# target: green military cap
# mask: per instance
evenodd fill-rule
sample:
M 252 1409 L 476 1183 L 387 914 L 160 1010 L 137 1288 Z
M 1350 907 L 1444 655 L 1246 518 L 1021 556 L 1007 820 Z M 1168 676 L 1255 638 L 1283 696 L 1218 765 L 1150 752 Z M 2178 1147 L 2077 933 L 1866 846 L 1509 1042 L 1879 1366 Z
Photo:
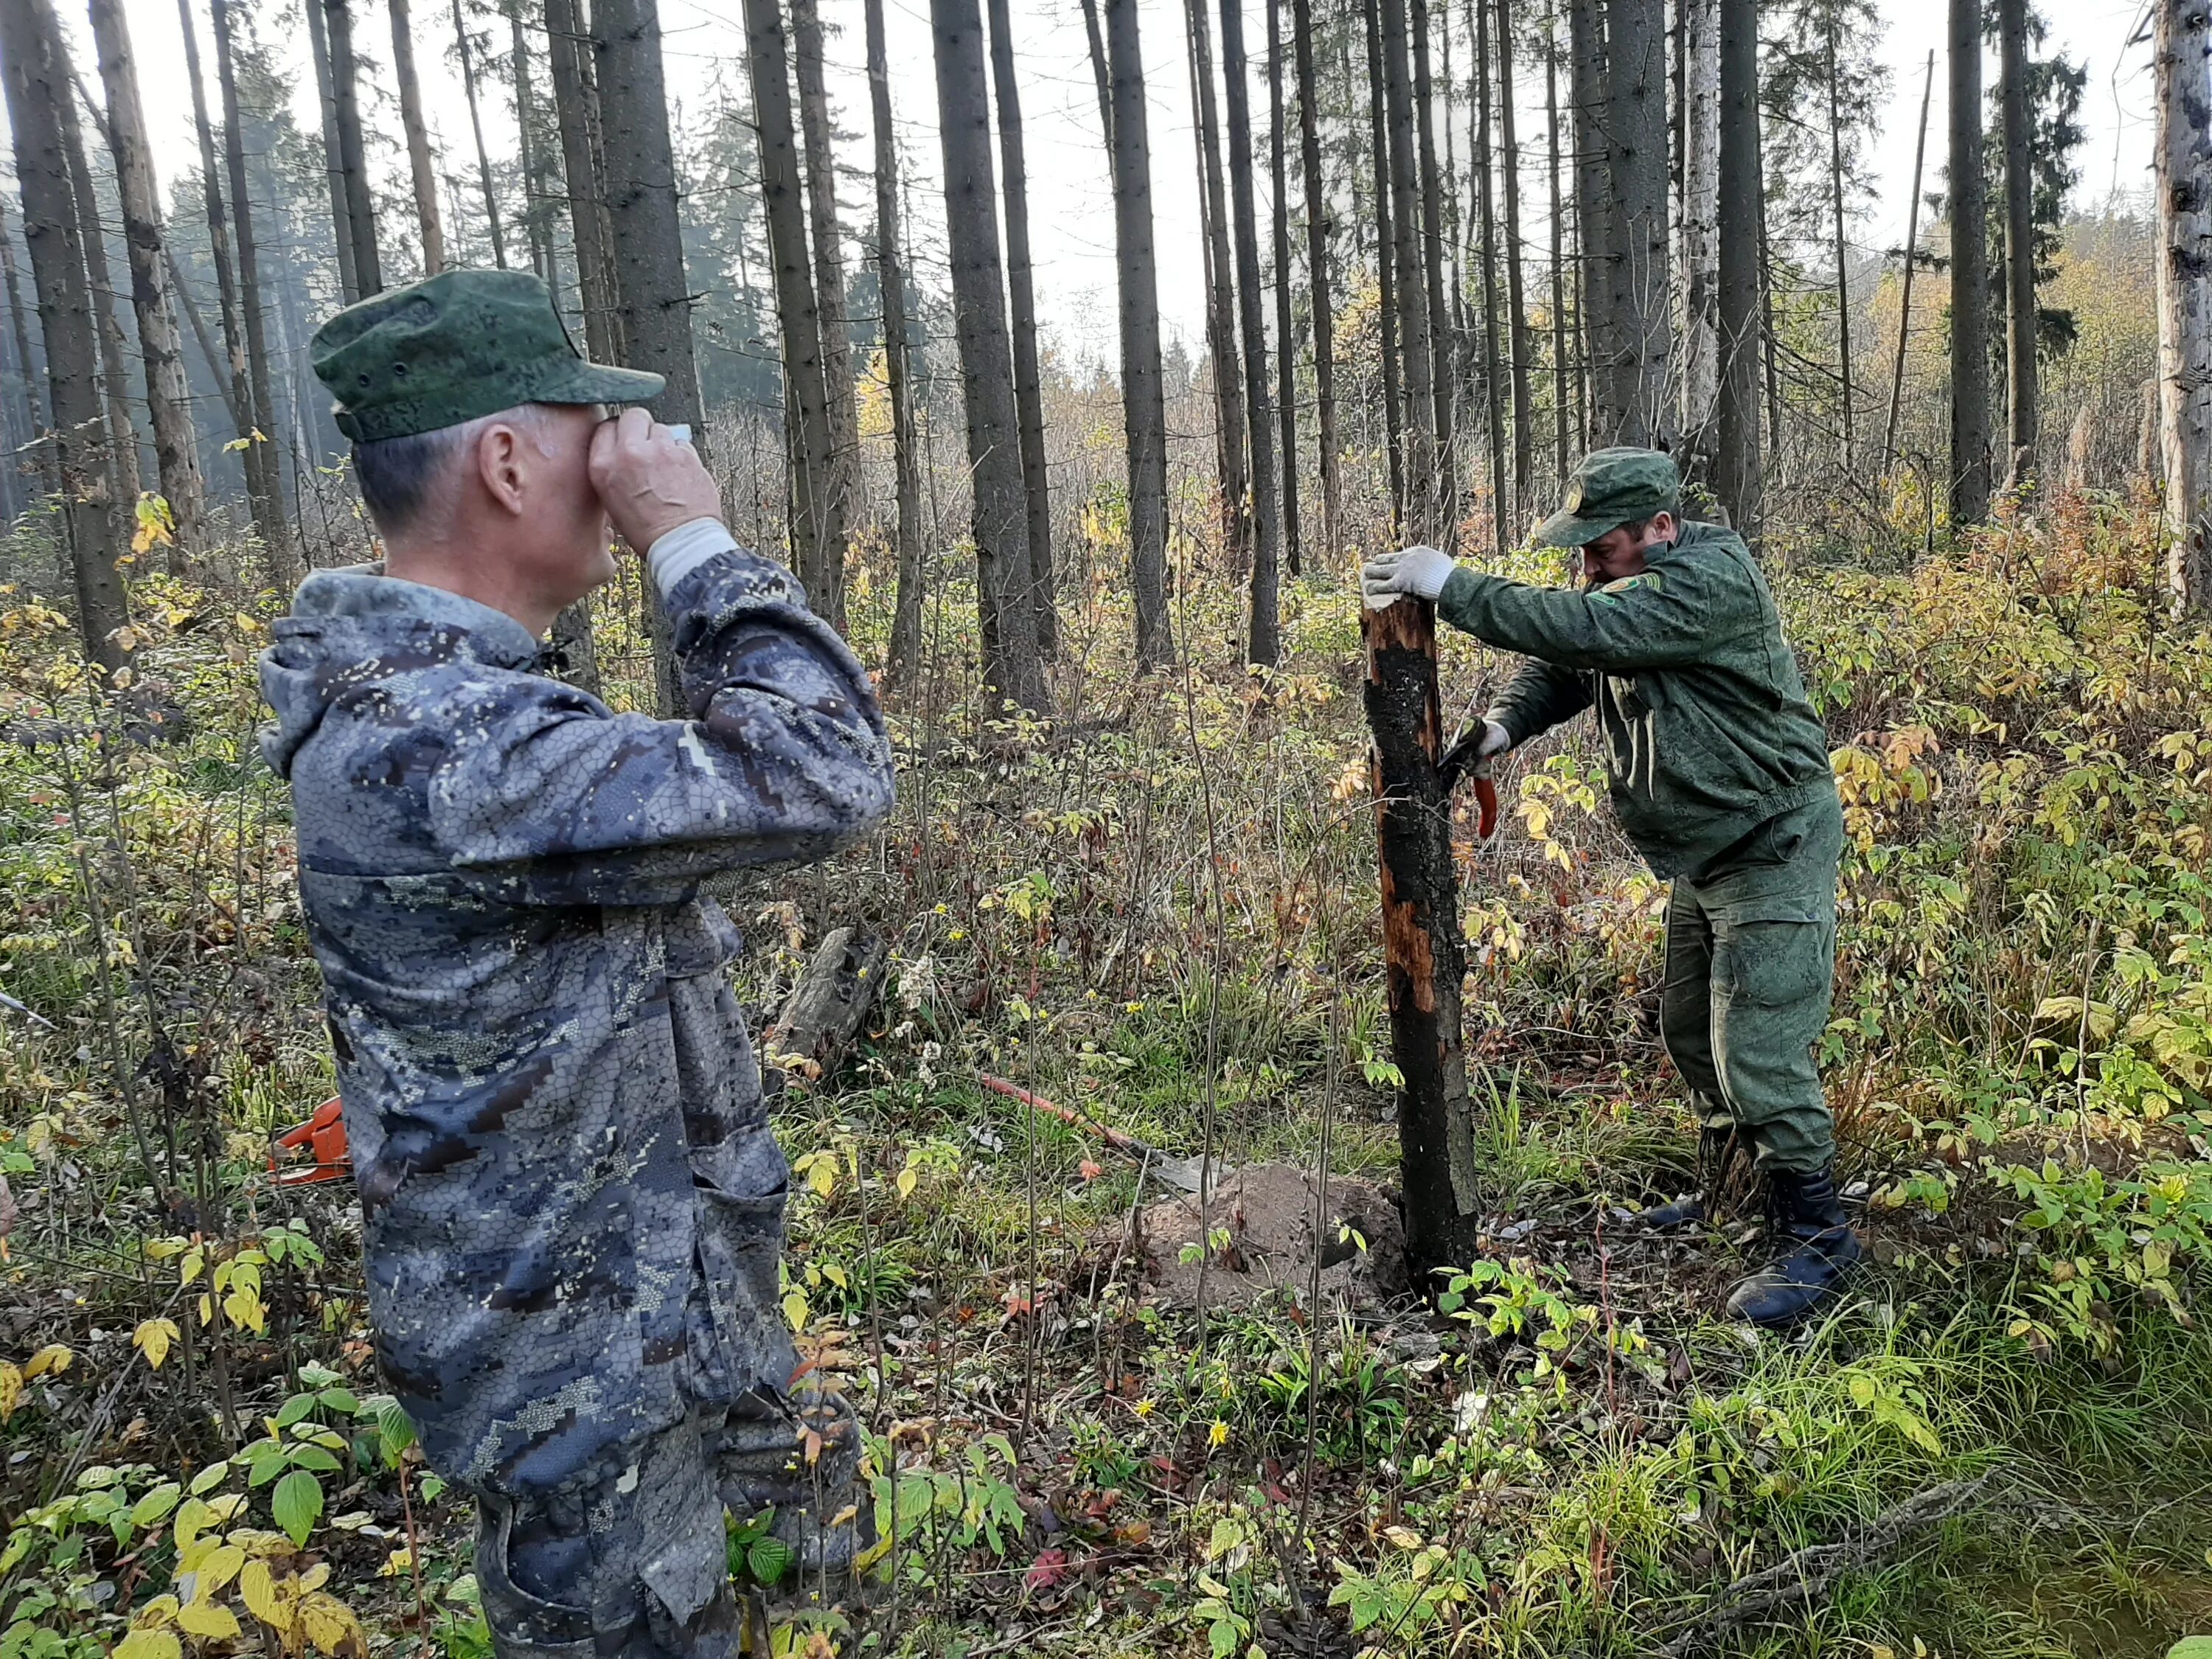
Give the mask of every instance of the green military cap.
M 338 312 L 319 329 L 310 346 L 314 373 L 337 400 L 333 414 L 339 429 L 353 441 L 374 441 L 437 430 L 526 404 L 581 404 L 644 402 L 665 385 L 660 374 L 590 363 L 577 352 L 543 279 L 526 271 L 456 269 L 406 287 L 382 292 Z
M 1664 453 L 1639 447 L 1620 447 L 1599 449 L 1586 455 L 1571 477 L 1564 506 L 1536 528 L 1536 545 L 1571 548 L 1584 546 L 1624 524 L 1639 523 L 1663 512 L 1674 513 L 1680 502 L 1680 477 L 1674 460 Z

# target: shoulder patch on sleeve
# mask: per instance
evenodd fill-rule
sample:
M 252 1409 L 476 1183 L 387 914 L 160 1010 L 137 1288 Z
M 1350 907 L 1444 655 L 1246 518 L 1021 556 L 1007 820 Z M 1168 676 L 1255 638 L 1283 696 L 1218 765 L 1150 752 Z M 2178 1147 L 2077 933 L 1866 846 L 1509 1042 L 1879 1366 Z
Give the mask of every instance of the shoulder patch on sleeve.
M 1655 570 L 1647 570 L 1603 585 L 1596 591 L 1605 594 L 1615 593 L 1642 586 L 1657 589 L 1664 586 L 1660 573 Z

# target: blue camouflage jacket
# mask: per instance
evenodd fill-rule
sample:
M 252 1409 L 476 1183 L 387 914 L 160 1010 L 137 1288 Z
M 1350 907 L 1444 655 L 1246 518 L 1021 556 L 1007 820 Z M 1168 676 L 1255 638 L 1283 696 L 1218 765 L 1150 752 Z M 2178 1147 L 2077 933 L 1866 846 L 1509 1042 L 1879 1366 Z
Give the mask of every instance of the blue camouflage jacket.
M 509 617 L 463 597 L 361 569 L 311 574 L 261 660 L 262 690 L 278 716 L 263 749 L 294 792 L 301 890 L 319 965 L 363 1216 L 366 1270 L 380 1360 L 434 1467 L 470 1488 L 517 1498 L 636 1475 L 638 1447 L 694 1410 L 787 1383 L 792 1350 L 774 1291 L 787 1168 L 766 1126 L 757 1065 L 724 971 L 738 935 L 701 882 L 730 867 L 823 857 L 883 816 L 892 799 L 890 751 L 866 673 L 787 571 L 763 557 L 730 550 L 692 568 L 665 597 L 689 720 L 614 714 L 595 698 L 535 672 L 541 644 Z

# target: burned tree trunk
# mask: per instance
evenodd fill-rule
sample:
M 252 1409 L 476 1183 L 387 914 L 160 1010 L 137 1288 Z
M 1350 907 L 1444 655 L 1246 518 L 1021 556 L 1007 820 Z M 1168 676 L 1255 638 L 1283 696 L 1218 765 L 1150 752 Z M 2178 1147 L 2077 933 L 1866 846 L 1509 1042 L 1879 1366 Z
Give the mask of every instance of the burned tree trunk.
M 1364 611 L 1365 710 L 1371 737 L 1370 779 L 1378 828 L 1382 928 L 1393 1057 L 1401 1076 L 1399 1113 L 1408 1257 L 1417 1280 L 1437 1269 L 1473 1260 L 1477 1194 L 1462 1020 L 1462 958 L 1456 877 L 1450 843 L 1449 805 L 1436 769 L 1443 748 L 1434 610 L 1429 604 L 1407 599 L 1382 610 Z

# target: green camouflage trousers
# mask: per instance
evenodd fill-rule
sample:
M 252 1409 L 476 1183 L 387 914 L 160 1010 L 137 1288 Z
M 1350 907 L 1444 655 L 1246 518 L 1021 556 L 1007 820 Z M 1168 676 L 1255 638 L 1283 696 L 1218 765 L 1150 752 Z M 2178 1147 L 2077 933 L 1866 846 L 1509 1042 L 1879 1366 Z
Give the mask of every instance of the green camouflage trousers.
M 1698 876 L 1676 878 L 1668 908 L 1661 1027 L 1665 1048 L 1689 1088 L 1705 1128 L 1740 1127 L 1759 1167 L 1809 1173 L 1828 1165 L 1834 1154 L 1833 1124 L 1813 1054 L 1827 1022 L 1833 980 L 1838 863 L 1844 836 L 1839 805 L 1832 793 L 1764 824 Z

